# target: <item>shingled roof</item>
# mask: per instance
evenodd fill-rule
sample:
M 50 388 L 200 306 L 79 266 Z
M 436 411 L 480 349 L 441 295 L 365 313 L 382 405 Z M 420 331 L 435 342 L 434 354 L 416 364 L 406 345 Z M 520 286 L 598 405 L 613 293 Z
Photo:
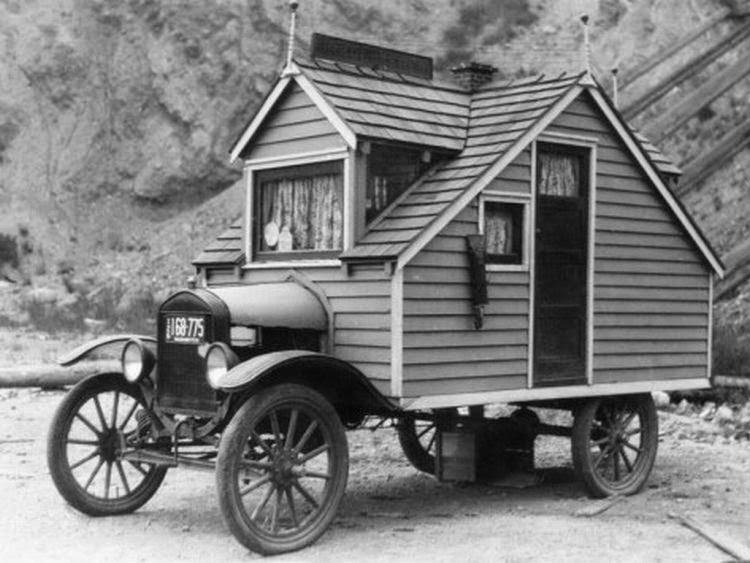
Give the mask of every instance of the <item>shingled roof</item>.
M 440 165 L 427 177 L 413 187 L 376 221 L 355 247 L 341 255 L 343 259 L 398 256 L 424 228 L 445 210 L 529 131 L 539 119 L 579 81 L 581 74 L 549 80 L 534 79 L 485 87 L 473 95 L 470 102 L 469 121 L 464 148 L 457 156 Z
M 299 61 L 298 67 L 315 85 L 357 136 L 412 144 L 450 151 L 460 151 L 463 147 L 468 124 L 469 94 L 456 85 L 396 74 L 392 72 L 374 70 L 342 63 L 315 60 L 311 61 Z
M 295 68 L 301 77 L 309 81 L 348 130 L 359 138 L 405 143 L 435 150 L 447 157 L 412 186 L 368 227 L 368 231 L 356 245 L 341 256 L 343 260 L 389 259 L 400 255 L 422 231 L 450 207 L 456 205 L 469 188 L 482 176 L 491 173 L 500 161 L 509 156 L 511 149 L 518 151 L 521 140 L 557 105 L 581 83 L 584 74 L 564 75 L 551 79 L 540 77 L 491 83 L 472 94 L 458 85 L 342 63 L 316 60 L 296 60 Z M 242 222 L 238 221 L 222 234 L 193 263 L 197 265 L 239 263 L 244 257 L 242 246 Z M 679 170 L 655 147 L 638 134 L 634 134 L 658 171 L 663 174 L 678 174 Z M 253 136 L 246 133 L 235 146 L 234 154 L 239 154 L 240 145 L 250 143 Z

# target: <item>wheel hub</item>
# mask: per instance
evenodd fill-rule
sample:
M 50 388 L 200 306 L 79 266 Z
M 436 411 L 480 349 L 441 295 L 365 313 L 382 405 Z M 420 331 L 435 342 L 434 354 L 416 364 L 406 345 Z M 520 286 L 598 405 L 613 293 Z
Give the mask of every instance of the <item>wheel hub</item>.
M 290 485 L 297 475 L 295 470 L 297 465 L 291 455 L 287 451 L 282 451 L 277 453 L 272 463 L 271 474 L 273 481 L 278 485 L 284 487 Z
M 120 433 L 117 429 L 109 428 L 103 432 L 99 438 L 99 446 L 102 458 L 107 462 L 111 463 L 117 460 L 119 456 L 121 437 Z

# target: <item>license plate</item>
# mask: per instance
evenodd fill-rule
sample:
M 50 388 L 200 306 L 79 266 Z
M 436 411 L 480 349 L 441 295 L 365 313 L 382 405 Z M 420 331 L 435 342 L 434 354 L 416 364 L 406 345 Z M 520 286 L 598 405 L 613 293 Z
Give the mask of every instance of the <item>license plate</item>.
M 200 344 L 204 342 L 205 334 L 205 317 L 201 316 L 181 315 L 167 315 L 165 319 L 165 342 L 183 344 Z

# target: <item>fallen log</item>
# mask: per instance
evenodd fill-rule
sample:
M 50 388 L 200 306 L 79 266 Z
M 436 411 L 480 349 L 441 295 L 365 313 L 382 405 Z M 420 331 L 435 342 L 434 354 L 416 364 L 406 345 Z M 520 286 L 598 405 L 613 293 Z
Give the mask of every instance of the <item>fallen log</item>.
M 704 538 L 721 550 L 740 561 L 745 561 L 750 560 L 750 547 L 703 523 L 695 519 L 672 513 L 668 513 L 669 517 L 676 520 L 681 524 Z
M 729 387 L 746 388 L 750 388 L 750 377 L 745 377 L 722 375 L 713 375 L 712 382 L 714 387 L 718 386 Z
M 64 367 L 54 364 L 46 364 L 26 365 L 7 367 L 0 367 L 0 388 L 29 387 L 38 387 L 45 388 L 62 387 L 72 385 L 93 374 L 107 372 L 117 372 L 121 370 L 119 360 L 98 360 L 96 361 L 84 361 L 69 367 Z

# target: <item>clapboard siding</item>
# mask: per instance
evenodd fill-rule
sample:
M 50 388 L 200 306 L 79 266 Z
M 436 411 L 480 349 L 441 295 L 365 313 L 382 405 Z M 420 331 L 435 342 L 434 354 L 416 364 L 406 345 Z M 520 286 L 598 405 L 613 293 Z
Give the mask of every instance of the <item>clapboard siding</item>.
M 456 374 L 460 373 L 462 377 L 445 377 L 437 380 L 433 379 L 425 380 L 412 379 L 404 382 L 404 395 L 410 397 L 437 395 L 446 395 L 461 394 L 469 392 L 488 392 L 519 389 L 526 387 L 526 375 L 507 375 L 500 377 L 492 373 L 488 376 L 472 375 L 470 391 L 467 387 L 466 371 L 458 364 L 454 369 Z
M 284 156 L 345 147 L 345 143 L 336 130 L 299 86 L 294 82 L 287 90 L 266 119 L 254 142 L 250 151 L 244 158 L 255 159 Z
M 528 272 L 488 272 L 488 304 L 485 308 L 484 324 L 481 330 L 475 330 L 472 302 L 466 235 L 478 233 L 478 207 L 473 202 L 453 220 L 405 267 L 403 293 L 403 395 L 407 397 L 492 391 L 523 388 L 527 385 L 530 278 Z M 528 194 L 530 189 L 530 151 L 526 150 L 495 180 L 488 186 L 488 190 Z
M 351 363 L 363 372 L 386 395 L 390 395 L 391 357 L 391 281 L 382 266 L 368 265 L 353 265 L 348 272 L 340 267 L 307 267 L 296 269 L 298 273 L 317 285 L 327 296 L 334 315 L 334 341 L 336 357 Z M 251 268 L 242 270 L 241 283 L 258 283 L 279 282 L 288 279 L 290 271 L 288 267 L 255 269 Z M 237 275 L 229 276 L 228 270 L 216 279 L 208 278 L 209 286 L 238 282 Z
M 584 95 L 570 105 L 550 126 L 551 131 L 597 138 L 594 288 L 594 328 L 593 373 L 594 383 L 606 383 L 706 376 L 709 293 L 709 269 L 662 198 L 608 124 Z

